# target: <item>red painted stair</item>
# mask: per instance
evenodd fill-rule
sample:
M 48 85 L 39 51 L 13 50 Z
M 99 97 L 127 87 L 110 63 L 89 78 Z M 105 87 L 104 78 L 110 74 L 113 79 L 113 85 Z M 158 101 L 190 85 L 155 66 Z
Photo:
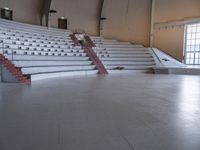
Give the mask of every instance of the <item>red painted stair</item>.
M 23 75 L 23 73 L 22 73 L 20 68 L 17 68 L 13 63 L 12 65 L 11 61 L 6 58 L 5 57 L 4 55 L 0 54 L 0 62 L 13 76 L 21 83 L 30 83 L 31 81 L 27 75 Z

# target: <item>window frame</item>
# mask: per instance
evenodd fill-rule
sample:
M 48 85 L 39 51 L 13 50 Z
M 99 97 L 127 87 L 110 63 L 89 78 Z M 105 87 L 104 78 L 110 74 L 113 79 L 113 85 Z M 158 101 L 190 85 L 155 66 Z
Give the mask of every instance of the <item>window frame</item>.
M 186 24 L 184 28 L 184 54 L 183 52 L 184 56 L 183 56 L 184 58 L 184 63 L 187 65 L 200 65 L 200 22 L 195 23 L 187 24 Z M 191 28 L 191 32 L 189 33 L 188 29 Z M 191 38 L 188 38 L 189 34 L 191 34 Z M 190 48 L 190 50 L 188 50 L 188 45 Z M 188 44 L 188 42 L 191 42 L 191 44 Z M 197 29 L 192 29 L 195 28 Z M 197 42 L 198 40 L 198 44 Z M 192 37 L 193 36 L 195 37 Z M 191 57 L 188 57 L 189 56 Z

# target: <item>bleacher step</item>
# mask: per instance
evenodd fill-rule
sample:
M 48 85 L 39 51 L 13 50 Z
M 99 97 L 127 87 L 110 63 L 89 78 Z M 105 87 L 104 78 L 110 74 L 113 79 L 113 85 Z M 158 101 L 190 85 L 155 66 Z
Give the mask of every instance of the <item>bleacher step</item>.
M 85 76 L 94 75 L 98 73 L 98 70 L 88 70 L 86 71 L 77 71 L 63 72 L 47 73 L 39 74 L 35 74 L 31 75 L 31 81 L 36 81 L 46 79 L 55 78 L 66 77 L 70 77 Z
M 95 70 L 95 66 L 93 65 L 89 65 L 91 66 L 56 66 L 40 67 L 42 66 L 38 67 L 29 67 L 21 68 L 21 69 L 24 75 L 25 74 L 31 74 L 29 75 L 33 74 L 44 73 L 59 72 L 75 71 L 80 70 L 78 71 L 91 70 Z
M 44 66 L 76 66 L 80 65 L 85 66 L 91 65 L 93 63 L 90 61 L 64 61 L 60 60 L 52 61 L 35 61 L 32 60 L 28 61 L 13 61 L 14 64 L 18 67 L 29 67 Z
M 67 57 L 63 56 L 38 56 L 28 55 L 30 56 L 24 55 L 13 55 L 13 58 L 12 55 L 5 55 L 7 59 L 8 58 L 10 60 L 33 60 L 33 61 L 36 60 L 43 60 L 48 61 L 46 60 L 55 61 L 57 60 L 58 61 L 60 60 L 73 61 L 89 60 L 89 57 L 81 57 L 75 56 L 77 57 L 71 56 Z

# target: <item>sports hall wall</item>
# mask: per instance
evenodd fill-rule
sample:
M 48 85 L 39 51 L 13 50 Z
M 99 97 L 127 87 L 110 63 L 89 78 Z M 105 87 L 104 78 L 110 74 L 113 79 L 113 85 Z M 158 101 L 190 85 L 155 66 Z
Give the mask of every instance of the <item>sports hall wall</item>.
M 98 33 L 98 17 L 97 19 L 98 14 L 99 0 L 52 0 L 52 2 L 51 9 L 56 10 L 57 10 L 57 13 L 50 16 L 50 20 L 49 24 L 53 27 L 57 27 L 58 25 L 57 21 L 59 17 L 63 17 L 67 18 L 68 22 L 68 28 L 74 31 L 85 32 L 90 34 L 95 35 Z
M 195 18 L 200 17 L 200 0 L 156 0 L 155 13 L 155 23 L 159 23 L 166 22 L 183 20 L 189 18 Z M 178 59 L 182 62 L 183 56 L 184 35 L 184 26 L 176 26 L 172 27 L 159 29 L 155 29 L 154 32 L 154 47 L 158 47 L 159 48 Z
M 105 0 L 105 6 L 103 10 L 103 15 L 108 19 L 102 23 L 102 35 L 109 38 L 115 38 L 120 40 L 129 41 L 140 43 L 144 44 L 148 46 L 149 44 L 149 39 L 150 13 L 150 0 Z M 51 9 L 57 10 L 59 12 L 50 16 L 49 24 L 53 27 L 57 27 L 57 19 L 60 17 L 66 17 L 68 20 L 68 28 L 75 31 L 76 30 L 88 33 L 94 35 L 98 35 L 98 13 L 100 0 L 52 0 Z M 8 7 L 13 10 L 14 14 L 14 20 L 29 23 L 36 24 L 40 25 L 40 16 L 41 10 L 42 0 L 0 0 L 1 7 Z
M 102 35 L 106 37 L 112 38 L 116 38 L 120 40 L 126 41 L 130 41 L 136 43 L 141 43 L 147 46 L 149 46 L 150 21 L 151 13 L 151 0 L 105 0 L 105 3 L 102 16 L 107 18 L 107 20 L 103 21 L 102 24 Z
M 137 43 L 142 43 L 149 46 L 149 40 L 148 35 L 149 37 L 150 19 L 150 0 L 105 0 L 102 15 L 102 17 L 108 18 L 102 22 L 101 29 L 102 36 L 109 38 L 115 38 L 120 40 L 136 42 Z M 76 29 L 81 31 L 82 30 L 86 32 L 94 35 L 98 34 L 98 12 L 99 8 L 98 8 L 100 0 L 54 0 L 52 3 L 52 9 L 58 10 L 57 14 L 51 17 L 51 26 L 57 26 L 57 18 L 61 16 L 68 18 L 69 28 L 74 30 Z
M 40 21 L 40 16 L 42 9 L 42 4 L 43 0 L 0 0 L 0 7 L 2 8 L 7 7 L 13 10 L 13 20 L 22 22 L 26 23 L 35 24 L 39 25 Z

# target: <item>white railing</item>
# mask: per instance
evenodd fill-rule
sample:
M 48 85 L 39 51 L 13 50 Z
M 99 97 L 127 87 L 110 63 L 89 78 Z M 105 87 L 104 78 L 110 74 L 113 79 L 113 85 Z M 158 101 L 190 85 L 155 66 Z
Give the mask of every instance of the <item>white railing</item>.
M 153 54 L 159 62 L 161 64 L 162 64 L 162 60 L 160 58 L 154 50 L 152 47 L 151 50 Z
M 8 54 L 7 51 L 5 49 L 11 50 L 11 60 L 9 61 L 13 62 L 14 58 L 14 53 L 13 49 L 9 48 L 5 48 L 4 42 L 5 43 L 7 43 L 6 40 L 3 40 L 1 43 L 1 52 L 5 57 L 5 53 L 6 54 L 10 55 L 8 51 Z

